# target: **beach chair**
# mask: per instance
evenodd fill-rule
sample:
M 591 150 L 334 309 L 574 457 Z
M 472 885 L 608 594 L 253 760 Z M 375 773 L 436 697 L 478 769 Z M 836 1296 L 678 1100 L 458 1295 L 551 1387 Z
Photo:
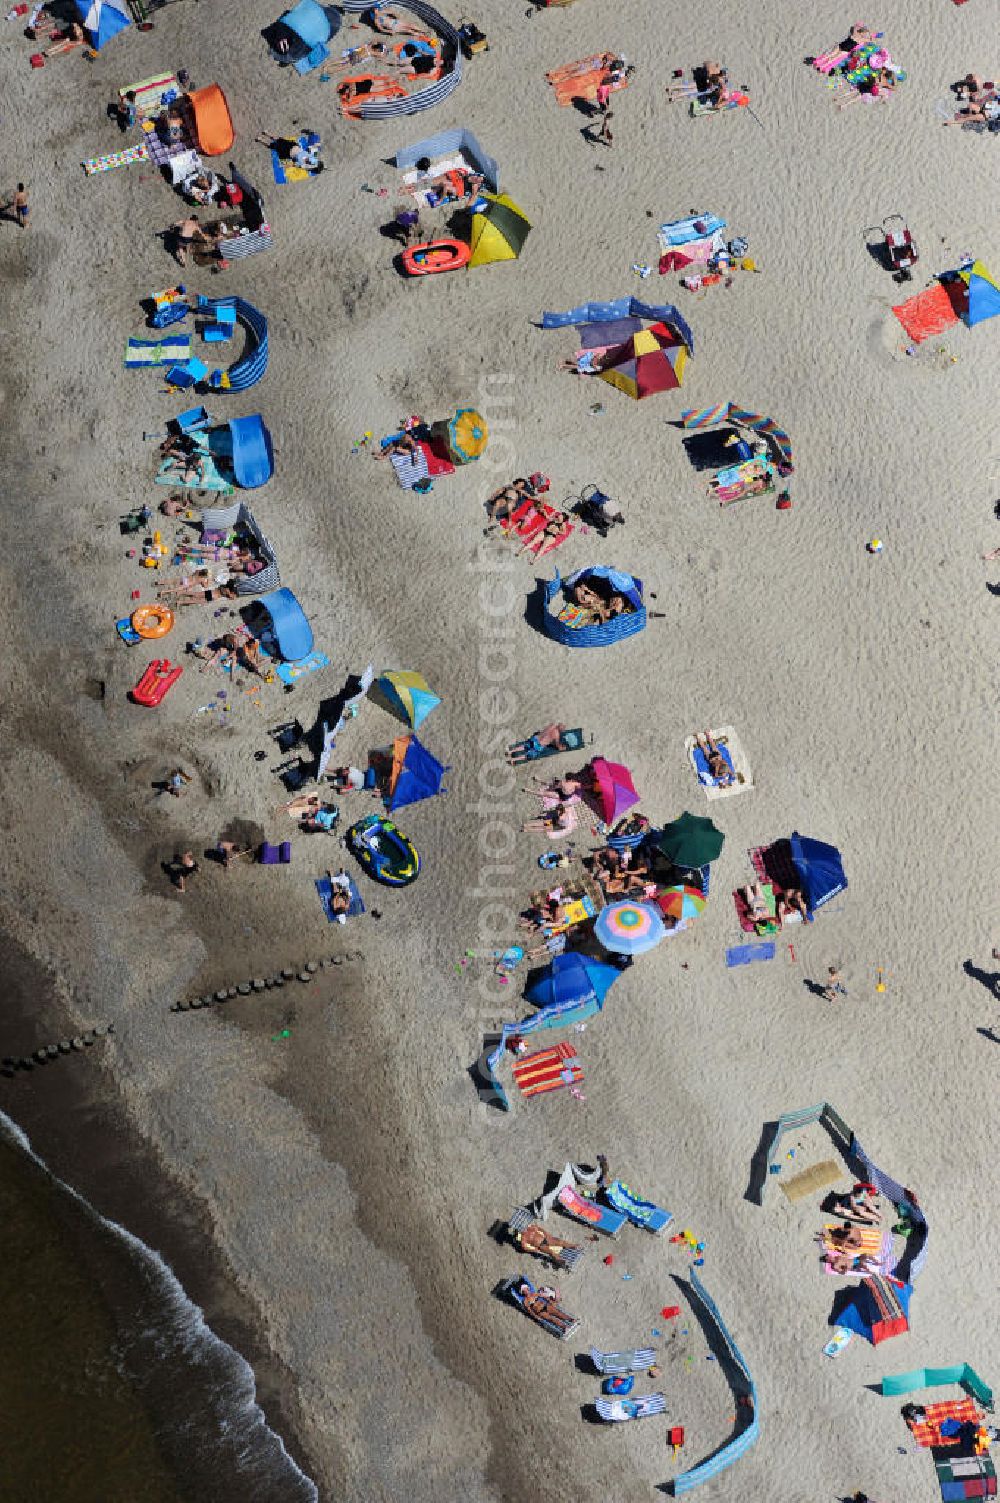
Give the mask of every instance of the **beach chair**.
M 556 1301 L 542 1296 L 530 1280 L 522 1275 L 516 1275 L 500 1284 L 500 1292 L 551 1335 L 562 1341 L 571 1337 L 579 1327 L 579 1320 L 561 1309 Z
M 589 1353 L 591 1360 L 598 1374 L 613 1376 L 646 1371 L 656 1363 L 656 1352 L 653 1348 L 630 1349 L 605 1353 L 591 1346 Z
M 662 1233 L 674 1219 L 672 1214 L 653 1203 L 635 1195 L 628 1186 L 618 1180 L 614 1180 L 607 1188 L 605 1192 L 608 1201 L 614 1209 L 624 1214 L 631 1223 L 654 1234 Z
M 208 372 L 208 367 L 196 356 L 170 366 L 165 375 L 167 384 L 178 389 L 187 389 L 196 385 L 204 379 Z
M 564 1186 L 559 1192 L 556 1202 L 565 1215 L 580 1222 L 591 1230 L 612 1238 L 617 1237 L 629 1218 L 624 1214 L 585 1198 L 576 1190 L 570 1186 Z
M 658 1392 L 634 1398 L 609 1398 L 602 1396 L 597 1399 L 595 1407 L 600 1418 L 606 1422 L 619 1423 L 655 1416 L 666 1412 L 666 1399 L 663 1393 Z
M 518 1242 L 520 1250 L 540 1257 L 547 1258 L 552 1264 L 569 1272 L 573 1271 L 584 1255 L 585 1248 L 576 1246 L 565 1247 L 557 1254 L 538 1252 L 530 1246 L 524 1247 Z M 522 1206 L 516 1208 L 507 1222 L 507 1230 L 512 1239 L 517 1240 L 520 1234 L 532 1228 L 542 1230 L 529 1209 Z
M 289 864 L 291 860 L 291 843 L 287 841 L 275 845 L 265 841 L 260 845 L 258 857 L 259 863 L 265 865 Z

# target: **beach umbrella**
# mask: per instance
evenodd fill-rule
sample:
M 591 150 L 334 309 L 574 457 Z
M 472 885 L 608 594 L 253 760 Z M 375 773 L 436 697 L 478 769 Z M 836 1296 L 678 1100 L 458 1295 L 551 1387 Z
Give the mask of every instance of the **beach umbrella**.
M 488 428 L 485 420 L 476 409 L 466 408 L 458 411 L 448 424 L 447 431 L 447 444 L 451 458 L 458 464 L 470 462 L 478 459 L 485 449 L 488 441 Z
M 88 39 L 94 50 L 99 50 L 118 32 L 131 24 L 125 0 L 118 4 L 109 3 L 109 0 L 75 0 L 75 8 L 80 22 L 88 34 Z
M 637 400 L 657 392 L 680 387 L 689 352 L 679 333 L 662 322 L 657 322 L 633 335 L 622 344 L 607 354 L 605 367 L 599 372 L 600 378 Z
M 640 796 L 635 789 L 631 773 L 624 765 L 609 762 L 603 758 L 595 758 L 591 765 L 603 821 L 609 825 L 616 823 L 627 810 L 639 802 Z
M 385 670 L 378 676 L 377 687 L 387 706 L 401 719 L 416 729 L 426 717 L 441 701 L 430 689 L 422 674 L 409 670 Z
M 722 849 L 725 837 L 708 817 L 696 816 L 685 811 L 679 818 L 665 826 L 661 832 L 658 843 L 661 850 L 677 867 L 698 868 L 717 859 Z
M 685 885 L 676 885 L 665 889 L 655 900 L 657 906 L 663 915 L 674 918 L 679 921 L 697 917 L 705 909 L 707 900 L 698 889 Z
M 799 878 L 801 888 L 807 907 L 811 911 L 823 905 L 848 886 L 841 855 L 837 848 L 824 842 L 801 836 L 796 832 L 791 837 L 790 844 L 792 861 Z
M 527 1000 L 542 1008 L 557 1006 L 574 1007 L 589 1004 L 598 1010 L 602 1006 L 607 992 L 620 975 L 618 968 L 575 952 L 569 952 L 556 956 L 544 970 L 539 979 L 525 990 Z
M 482 193 L 482 197 L 486 202 L 486 208 L 473 214 L 470 241 L 471 253 L 468 265 L 469 269 L 499 261 L 517 259 L 531 228 L 530 222 L 519 207 L 505 194 Z
M 664 938 L 666 931 L 659 913 L 651 904 L 624 900 L 605 906 L 594 923 L 594 934 L 606 950 L 627 955 L 637 955 L 653 948 Z

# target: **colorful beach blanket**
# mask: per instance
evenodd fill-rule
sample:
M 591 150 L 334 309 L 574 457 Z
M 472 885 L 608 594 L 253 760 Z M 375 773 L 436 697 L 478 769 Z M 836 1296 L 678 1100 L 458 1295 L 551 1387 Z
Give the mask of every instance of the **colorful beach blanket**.
M 275 183 L 279 185 L 284 185 L 312 180 L 315 174 L 304 168 L 289 161 L 282 160 L 277 151 L 272 149 L 271 154 L 272 170 Z
M 85 160 L 82 165 L 86 175 L 90 176 L 116 169 L 137 161 L 148 161 L 148 153 L 145 141 L 132 146 Z
M 938 1447 L 958 1444 L 959 1435 L 943 1433 L 941 1427 L 945 1421 L 952 1420 L 960 1424 L 972 1423 L 978 1425 L 982 1419 L 980 1410 L 975 1400 L 967 1395 L 959 1399 L 941 1401 L 924 1406 L 926 1419 L 922 1422 L 910 1425 L 910 1430 L 917 1445 L 921 1447 Z
M 125 368 L 134 368 L 158 366 L 172 363 L 190 358 L 192 341 L 190 335 L 165 336 L 159 340 L 147 340 L 129 337 L 124 362 Z
M 136 112 L 139 119 L 160 113 L 164 107 L 165 96 L 169 96 L 171 100 L 180 94 L 180 87 L 175 74 L 166 72 L 122 87 L 119 91 L 119 97 L 123 102 L 127 94 L 133 93 Z
M 576 1050 L 571 1044 L 564 1042 L 551 1048 L 540 1051 L 517 1062 L 513 1067 L 514 1079 L 525 1098 L 559 1089 L 568 1085 L 579 1085 L 584 1079 L 583 1069 L 576 1061 Z

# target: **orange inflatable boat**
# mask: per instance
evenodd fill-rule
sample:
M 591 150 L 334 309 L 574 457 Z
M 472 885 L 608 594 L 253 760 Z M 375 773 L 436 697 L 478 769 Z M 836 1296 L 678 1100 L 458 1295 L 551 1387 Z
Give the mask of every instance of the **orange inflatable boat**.
M 419 276 L 459 269 L 467 264 L 471 255 L 471 248 L 469 244 L 453 238 L 444 238 L 435 241 L 407 248 L 402 255 L 402 263 L 407 273 L 412 276 Z
M 379 100 L 396 99 L 406 97 L 407 91 L 401 84 L 384 75 L 364 74 L 345 79 L 338 85 L 337 91 L 342 115 L 348 118 L 358 118 L 359 109 L 372 101 Z

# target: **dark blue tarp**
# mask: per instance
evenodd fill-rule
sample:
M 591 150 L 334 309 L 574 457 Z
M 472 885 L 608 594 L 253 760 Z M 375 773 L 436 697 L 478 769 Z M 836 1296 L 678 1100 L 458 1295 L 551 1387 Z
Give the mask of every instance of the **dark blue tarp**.
M 686 321 L 674 305 L 649 305 L 634 297 L 628 297 L 606 302 L 589 302 L 562 313 L 544 312 L 542 316 L 542 327 L 546 329 L 586 325 L 592 323 L 639 317 L 653 322 L 662 321 L 679 333 L 690 353 L 694 353 L 692 332 Z
M 436 795 L 443 791 L 441 785 L 447 768 L 433 757 L 414 735 L 410 740 L 395 788 L 388 802 L 388 807 L 391 811 Z
M 790 840 L 792 860 L 799 877 L 802 891 L 807 907 L 811 911 L 821 906 L 847 888 L 848 884 L 840 852 L 832 845 L 800 835 L 795 831 Z

